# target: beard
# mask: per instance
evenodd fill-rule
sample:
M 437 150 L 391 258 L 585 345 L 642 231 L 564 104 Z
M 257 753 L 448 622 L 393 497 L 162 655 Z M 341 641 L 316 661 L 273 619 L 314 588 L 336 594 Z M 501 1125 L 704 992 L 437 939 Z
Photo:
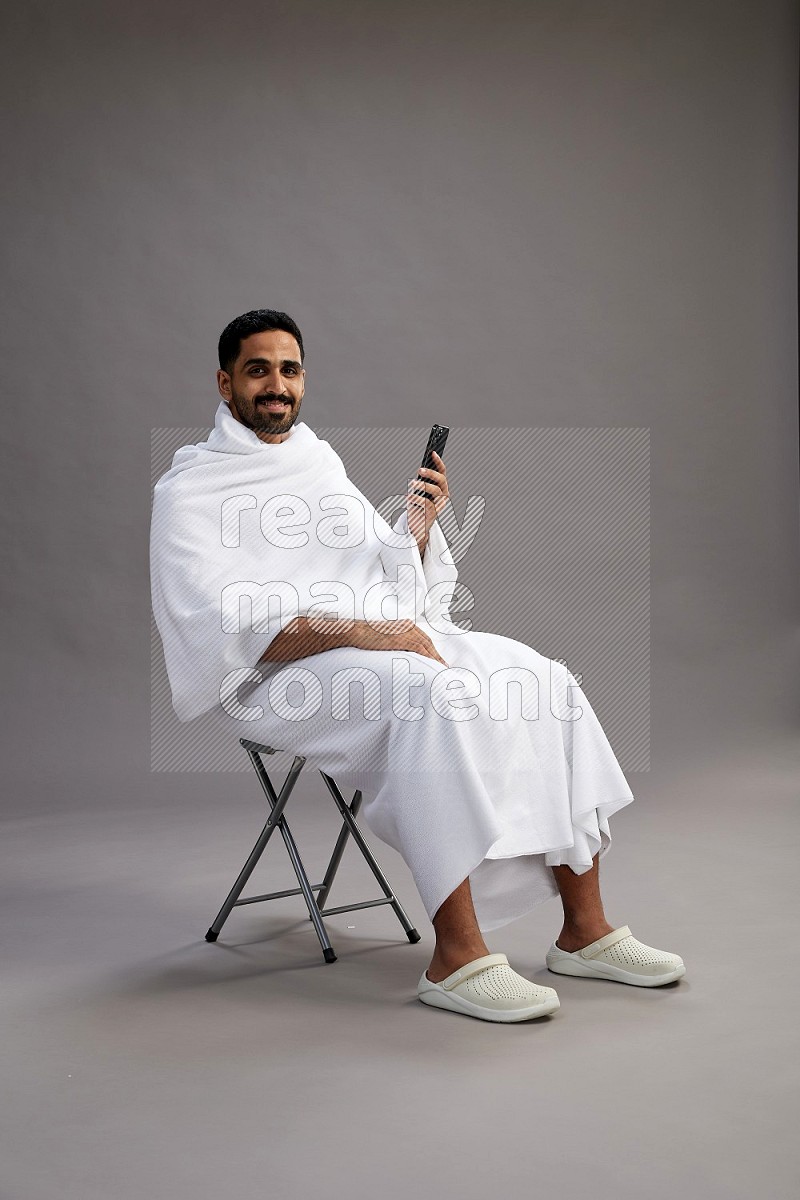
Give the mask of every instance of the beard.
M 269 412 L 261 401 L 277 400 L 282 398 L 266 394 L 254 397 L 250 399 L 232 392 L 232 402 L 242 423 L 255 433 L 278 434 L 287 432 L 296 421 L 301 401 L 291 399 L 287 400 L 288 408 L 282 413 Z

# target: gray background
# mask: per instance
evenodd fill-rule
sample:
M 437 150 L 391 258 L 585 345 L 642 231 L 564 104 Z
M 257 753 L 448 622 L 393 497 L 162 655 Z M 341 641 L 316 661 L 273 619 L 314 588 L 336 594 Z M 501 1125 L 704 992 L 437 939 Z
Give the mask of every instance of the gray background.
M 794 1195 L 797 1182 L 789 1135 L 797 1120 L 792 1038 L 781 1020 L 798 984 L 781 958 L 794 939 L 798 634 L 796 259 L 797 9 L 785 0 L 531 0 L 527 3 L 240 3 L 228 9 L 207 0 L 88 4 L 7 6 L 1 78 L 10 137 L 6 150 L 4 355 L 5 543 L 4 923 L 8 1005 L 3 1072 L 9 1086 L 2 1188 L 17 1199 L 212 1195 L 239 1185 L 299 1196 L 325 1184 L 355 1197 L 440 1191 L 468 1197 L 510 1186 L 628 1197 Z M 424 935 L 417 948 L 401 942 L 386 910 L 330 920 L 340 962 L 326 968 L 295 900 L 236 912 L 215 948 L 201 939 L 260 826 L 262 810 L 248 775 L 150 773 L 149 445 L 151 429 L 212 424 L 218 332 L 235 315 L 257 305 L 286 309 L 307 339 L 305 417 L 314 428 L 589 428 L 648 428 L 651 454 L 651 770 L 629 773 L 637 803 L 618 818 L 603 883 L 608 920 L 687 959 L 686 979 L 654 991 L 548 975 L 542 957 L 560 922 L 555 904 L 495 938 L 521 972 L 560 991 L 557 1017 L 509 1030 L 426 1010 L 413 996 L 432 941 L 408 873 L 392 851 L 375 848 Z M 296 833 L 322 856 L 336 826 L 311 782 L 298 796 Z M 529 480 L 487 460 L 492 485 L 524 498 Z M 274 879 L 291 884 L 280 849 L 270 848 Z M 368 887 L 354 864 L 340 886 Z

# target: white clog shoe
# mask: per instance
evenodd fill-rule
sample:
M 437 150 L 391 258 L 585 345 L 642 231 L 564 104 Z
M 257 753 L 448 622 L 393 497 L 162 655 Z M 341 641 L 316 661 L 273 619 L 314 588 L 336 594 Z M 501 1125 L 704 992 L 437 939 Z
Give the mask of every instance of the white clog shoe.
M 587 978 L 602 978 L 633 985 L 649 987 L 660 986 L 678 979 L 685 974 L 686 969 L 682 958 L 676 954 L 656 949 L 637 940 L 625 924 L 575 952 L 567 952 L 558 947 L 554 941 L 546 955 L 546 965 L 551 972 Z
M 467 963 L 440 982 L 432 982 L 424 972 L 417 988 L 418 998 L 425 1004 L 489 1021 L 507 1023 L 524 1021 L 552 1013 L 561 1006 L 555 989 L 538 985 L 520 975 L 511 968 L 504 953 L 492 953 Z

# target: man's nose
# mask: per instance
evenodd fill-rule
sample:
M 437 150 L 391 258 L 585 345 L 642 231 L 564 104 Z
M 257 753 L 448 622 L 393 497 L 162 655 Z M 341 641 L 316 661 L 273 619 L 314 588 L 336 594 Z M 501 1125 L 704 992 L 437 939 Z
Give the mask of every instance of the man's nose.
M 268 375 L 265 381 L 270 392 L 277 395 L 284 395 L 287 391 L 285 379 L 278 369 Z

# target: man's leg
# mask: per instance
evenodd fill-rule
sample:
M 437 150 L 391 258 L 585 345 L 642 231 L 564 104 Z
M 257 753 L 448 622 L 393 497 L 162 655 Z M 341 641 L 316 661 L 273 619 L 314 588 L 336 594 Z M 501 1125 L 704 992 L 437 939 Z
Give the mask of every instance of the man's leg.
M 490 953 L 477 924 L 468 877 L 451 894 L 438 909 L 432 921 L 436 937 L 435 951 L 426 975 L 433 982 L 439 982 L 466 963 Z M 574 952 L 614 929 L 606 920 L 599 888 L 599 851 L 589 871 L 578 876 L 569 866 L 551 867 L 560 893 L 564 914 L 564 923 L 556 943 L 563 951 Z
M 564 912 L 564 923 L 555 945 L 571 954 L 615 929 L 606 919 L 599 887 L 599 852 L 593 859 L 591 870 L 578 875 L 568 865 L 551 867 L 559 889 Z
M 471 895 L 469 878 L 466 878 L 443 903 L 437 911 L 432 922 L 436 936 L 436 944 L 432 960 L 426 976 L 433 982 L 440 982 L 463 965 L 491 952 L 484 941 L 477 923 Z

